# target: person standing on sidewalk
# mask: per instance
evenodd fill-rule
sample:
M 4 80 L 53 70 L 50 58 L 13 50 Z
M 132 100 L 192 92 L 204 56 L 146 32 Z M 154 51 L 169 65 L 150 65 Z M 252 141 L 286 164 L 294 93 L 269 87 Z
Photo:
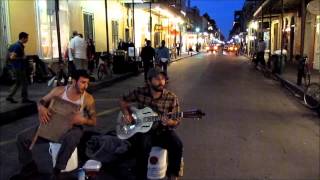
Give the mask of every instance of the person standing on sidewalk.
M 55 87 L 50 93 L 40 99 L 38 103 L 38 108 L 39 124 L 46 124 L 50 122 L 50 117 L 52 112 L 48 109 L 50 102 L 53 98 L 58 97 L 69 102 L 80 106 L 80 110 L 77 112 L 68 120 L 72 126 L 60 139 L 61 146 L 58 153 L 55 166 L 53 169 L 53 175 L 52 179 L 59 179 L 60 172 L 66 168 L 69 159 L 79 143 L 84 131 L 85 126 L 96 126 L 96 118 L 95 101 L 92 95 L 87 92 L 86 90 L 89 84 L 89 76 L 85 70 L 76 70 L 72 78 L 72 83 L 71 85 Z M 35 126 L 34 127 L 17 135 L 17 144 L 19 161 L 22 166 L 20 173 L 11 177 L 10 180 L 22 180 L 29 179 L 38 174 L 38 170 L 37 165 L 32 156 L 32 152 L 29 148 L 36 132 L 39 127 Z M 43 138 L 39 137 L 38 138 L 35 145 L 42 143 L 48 143 L 49 141 Z
M 74 59 L 72 51 L 71 44 L 73 44 L 73 42 L 72 42 L 74 39 L 78 34 L 78 32 L 77 31 L 73 31 L 72 37 L 71 37 L 69 42 L 68 45 L 68 53 L 67 51 L 68 59 L 68 73 L 70 77 L 76 69 L 74 62 Z
M 257 56 L 256 69 L 259 63 L 260 62 L 263 67 L 265 67 L 264 52 L 265 54 L 266 45 L 263 39 L 261 38 L 258 43 L 257 48 Z
M 81 34 L 77 34 L 71 41 L 70 44 L 70 48 L 73 59 L 73 63 L 75 64 L 77 70 L 78 69 L 83 69 L 87 70 L 88 66 L 88 62 L 86 53 L 87 51 L 87 44 L 85 40 L 80 36 L 82 36 Z
M 180 56 L 181 44 L 179 41 L 176 45 L 177 52 L 177 56 Z
M 28 42 L 28 36 L 29 36 L 26 32 L 23 32 L 19 33 L 19 40 L 15 43 L 10 46 L 8 50 L 8 58 L 12 64 L 15 72 L 16 78 L 15 84 L 13 86 L 9 95 L 6 99 L 8 101 L 12 103 L 17 103 L 17 102 L 13 97 L 16 93 L 19 87 L 22 86 L 21 93 L 22 99 L 22 103 L 33 103 L 34 101 L 29 100 L 28 97 L 28 86 L 27 69 L 28 67 L 24 49 L 24 44 Z
M 96 56 L 95 58 L 96 49 L 94 43 L 94 41 L 90 38 L 88 39 L 87 50 L 88 65 L 88 69 L 91 76 L 93 73 L 94 68 L 95 64 L 95 60 Z
M 158 48 L 156 54 L 156 58 L 157 64 L 164 72 L 166 76 L 167 81 L 169 78 L 168 79 L 167 67 L 170 62 L 170 55 L 169 50 L 166 46 L 165 48 L 165 42 L 163 39 L 161 42 L 161 47 Z
M 151 47 L 151 41 L 149 40 L 146 41 L 146 46 L 142 48 L 141 53 L 140 55 L 143 62 L 144 72 L 144 79 L 146 83 L 147 81 L 147 74 L 150 69 L 153 68 L 154 64 L 153 60 L 155 56 L 155 52 L 154 48 Z

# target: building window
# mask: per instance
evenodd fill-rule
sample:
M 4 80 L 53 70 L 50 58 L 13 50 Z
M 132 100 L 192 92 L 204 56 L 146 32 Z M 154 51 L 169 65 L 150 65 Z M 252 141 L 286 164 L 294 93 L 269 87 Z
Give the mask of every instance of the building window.
M 118 27 L 119 25 L 117 21 L 112 21 L 112 37 L 113 49 L 117 49 L 118 42 L 119 36 L 118 31 L 119 33 L 119 29 Z
M 59 57 L 58 49 L 57 30 L 56 18 L 55 7 L 55 1 L 49 0 L 37 0 L 37 6 L 36 4 L 38 21 L 39 45 L 39 54 L 40 58 L 45 59 L 55 59 Z M 61 49 L 63 54 L 67 47 L 69 39 L 69 28 L 68 9 L 68 5 L 67 0 L 59 0 L 59 15 L 60 27 Z

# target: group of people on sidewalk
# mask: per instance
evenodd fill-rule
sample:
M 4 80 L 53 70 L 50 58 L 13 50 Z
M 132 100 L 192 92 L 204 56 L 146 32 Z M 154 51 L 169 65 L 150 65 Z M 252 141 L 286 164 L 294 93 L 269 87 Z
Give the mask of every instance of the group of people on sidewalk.
M 14 98 L 15 95 L 18 89 L 21 87 L 22 103 L 35 103 L 28 98 L 28 91 L 29 77 L 28 73 L 29 69 L 29 64 L 28 59 L 25 53 L 25 48 L 24 44 L 28 43 L 29 35 L 25 32 L 21 32 L 19 35 L 19 40 L 11 45 L 9 46 L 7 55 L 6 59 L 13 69 L 15 76 L 15 82 L 11 89 L 9 94 L 6 99 L 8 102 L 15 103 L 19 103 Z M 68 75 L 64 71 L 64 66 L 62 65 L 59 66 L 58 74 L 57 76 L 65 78 L 65 85 L 67 81 L 67 77 L 72 75 L 76 69 L 83 69 L 87 70 L 92 74 L 96 63 L 95 58 L 96 52 L 94 43 L 92 39 L 90 39 L 86 42 L 84 39 L 82 34 L 80 34 L 75 30 L 65 51 L 64 59 L 68 62 Z
M 76 31 L 74 31 L 67 48 L 65 52 L 65 54 L 64 58 L 68 60 L 68 70 L 71 75 L 73 71 L 77 69 L 83 69 L 88 70 L 92 75 L 96 62 L 95 63 L 96 56 L 95 58 L 96 51 L 95 47 L 94 42 L 90 37 L 86 43 L 85 39 L 84 39 L 82 34 L 81 34 Z
M 165 72 L 166 80 L 170 79 L 168 77 L 167 68 L 170 63 L 170 54 L 169 49 L 165 46 L 166 44 L 164 40 L 161 41 L 161 46 L 155 50 L 155 49 L 151 47 L 151 41 L 149 40 L 146 41 L 146 46 L 142 48 L 141 53 L 140 55 L 143 63 L 144 71 L 144 78 L 146 83 L 148 79 L 147 76 L 147 75 L 150 69 L 156 66 L 156 67 L 160 68 Z

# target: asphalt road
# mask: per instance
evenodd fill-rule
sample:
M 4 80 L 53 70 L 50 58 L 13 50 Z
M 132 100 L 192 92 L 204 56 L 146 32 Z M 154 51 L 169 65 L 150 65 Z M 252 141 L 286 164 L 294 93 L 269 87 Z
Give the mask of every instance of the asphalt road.
M 242 57 L 226 56 L 216 56 L 205 53 L 171 64 L 169 68 L 170 81 L 168 88 L 177 94 L 183 110 L 199 108 L 206 112 L 206 116 L 201 120 L 185 119 L 177 131 L 184 143 L 184 175 L 183 179 L 216 180 L 243 179 L 272 179 L 299 180 L 320 179 L 320 139 L 319 118 L 311 111 L 302 105 L 276 82 L 265 78 L 262 74 L 252 69 L 246 59 Z M 96 99 L 98 116 L 98 126 L 94 129 L 101 132 L 106 132 L 114 128 L 116 118 L 118 111 L 118 99 L 122 94 L 135 87 L 143 85 L 143 74 L 129 79 L 94 93 Z M 34 125 L 37 119 L 36 115 L 0 127 L 0 179 L 6 179 L 19 169 L 15 144 L 15 137 L 17 133 Z M 38 158 L 41 164 L 45 158 Z

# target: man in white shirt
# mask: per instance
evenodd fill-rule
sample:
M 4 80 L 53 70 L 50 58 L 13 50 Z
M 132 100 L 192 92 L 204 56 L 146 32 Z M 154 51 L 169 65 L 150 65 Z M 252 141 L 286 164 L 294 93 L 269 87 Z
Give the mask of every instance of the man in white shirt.
M 72 37 L 71 38 L 68 44 L 68 49 L 67 51 L 68 55 L 67 53 L 68 61 L 68 73 L 70 77 L 76 69 L 75 65 L 73 61 L 74 59 L 73 55 L 71 51 L 71 43 L 74 38 L 75 37 L 79 34 L 78 33 L 77 31 L 73 31 Z
M 76 69 L 84 69 L 86 70 L 88 66 L 88 62 L 86 53 L 87 51 L 87 44 L 85 40 L 81 37 L 81 34 L 79 34 L 70 40 L 70 53 L 71 51 L 70 59 L 72 60 L 76 67 Z

